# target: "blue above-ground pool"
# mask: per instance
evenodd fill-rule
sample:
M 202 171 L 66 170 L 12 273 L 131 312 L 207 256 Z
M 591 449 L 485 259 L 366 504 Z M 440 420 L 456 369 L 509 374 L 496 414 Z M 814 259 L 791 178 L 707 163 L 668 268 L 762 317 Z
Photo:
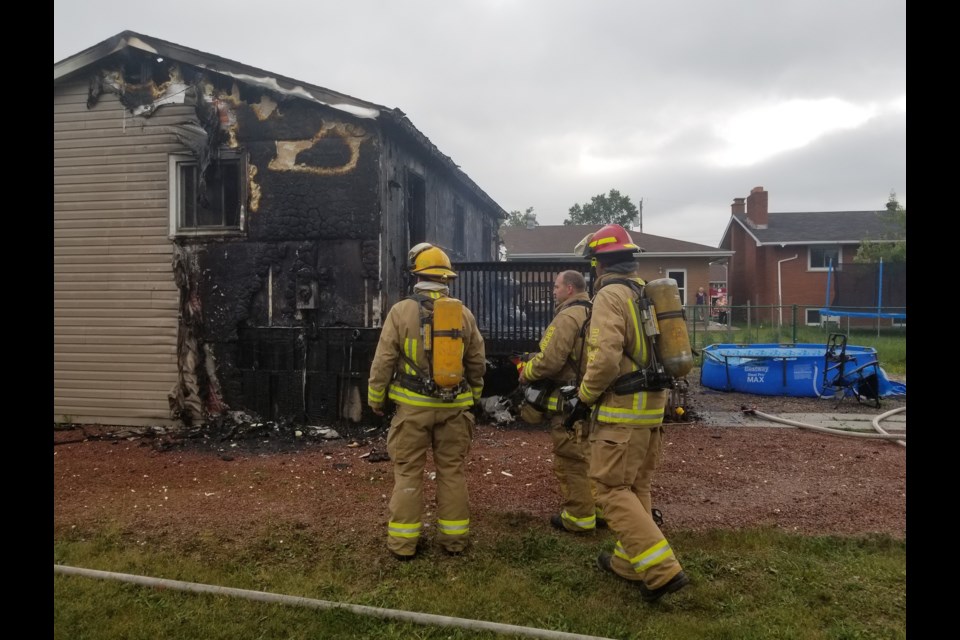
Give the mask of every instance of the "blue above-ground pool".
M 853 396 L 864 383 L 875 385 L 879 396 L 906 395 L 905 384 L 890 382 L 879 365 L 876 350 L 871 347 L 846 345 L 842 370 L 844 377 L 838 378 L 841 371 L 837 360 L 828 358 L 828 348 L 822 344 L 713 344 L 704 348 L 700 379 L 702 385 L 712 389 L 766 395 L 804 397 L 834 397 L 839 389 Z

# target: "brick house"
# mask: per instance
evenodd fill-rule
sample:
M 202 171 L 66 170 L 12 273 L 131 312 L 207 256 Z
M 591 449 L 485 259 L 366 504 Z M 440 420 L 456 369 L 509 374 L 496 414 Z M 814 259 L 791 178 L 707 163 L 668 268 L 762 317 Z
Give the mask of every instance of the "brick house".
M 842 272 L 845 265 L 851 265 L 862 240 L 883 238 L 896 231 L 879 211 L 769 212 L 769 193 L 759 186 L 752 189 L 747 198 L 735 198 L 731 206 L 731 216 L 719 246 L 732 252 L 728 265 L 728 302 L 734 309 L 735 318 L 743 319 L 745 305 L 758 308 L 752 311 L 753 322 L 780 323 L 781 315 L 784 323 L 791 322 L 789 305 L 797 305 L 800 313 L 797 323 L 813 325 L 821 322 L 820 309 L 826 305 L 830 261 Z M 885 302 L 892 305 L 905 304 L 905 284 L 900 284 L 904 290 L 893 292 Z M 858 319 L 855 324 L 874 324 L 873 320 Z M 834 282 L 831 286 L 831 300 L 835 297 Z
M 683 303 L 687 305 L 693 305 L 697 289 L 702 286 L 706 290 L 718 273 L 711 271 L 711 263 L 731 257 L 733 252 L 690 242 L 629 230 L 634 242 L 643 249 L 638 258 L 640 275 L 648 281 L 669 276 L 677 281 Z M 604 225 L 542 225 L 529 227 L 506 226 L 501 228 L 500 235 L 505 251 L 504 260 L 510 262 L 541 261 L 569 261 L 576 260 L 572 250 L 583 237 L 600 229 Z
M 385 312 L 407 292 L 407 248 L 424 239 L 446 247 L 454 260 L 496 260 L 498 226 L 508 214 L 399 111 L 149 36 L 126 31 L 54 64 L 54 421 L 127 425 L 192 424 L 231 410 L 255 412 L 264 418 L 310 422 L 342 417 L 358 420 L 366 372 Z

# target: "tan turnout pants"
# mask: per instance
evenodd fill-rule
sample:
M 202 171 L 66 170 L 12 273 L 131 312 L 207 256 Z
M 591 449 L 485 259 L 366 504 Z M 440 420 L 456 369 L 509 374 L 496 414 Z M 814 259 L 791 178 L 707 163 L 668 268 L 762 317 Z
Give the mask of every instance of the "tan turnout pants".
M 387 438 L 387 450 L 394 465 L 394 486 L 389 505 L 389 517 L 387 541 L 388 549 L 399 555 L 414 555 L 422 531 L 423 487 L 427 451 L 432 450 L 436 473 L 437 525 L 436 541 L 449 552 L 461 552 L 467 547 L 469 539 L 469 519 L 468 496 L 465 473 L 465 461 L 473 438 L 475 419 L 472 414 L 464 409 L 431 409 L 398 404 L 396 413 L 391 422 Z
M 574 431 L 568 431 L 563 424 L 564 416 L 555 414 L 550 420 L 551 436 L 553 444 L 554 461 L 553 470 L 558 482 L 563 501 L 560 514 L 565 528 L 576 532 L 593 531 L 596 527 L 596 509 L 592 484 L 588 476 L 590 444 L 588 438 L 582 435 L 583 427 L 587 424 L 583 421 L 576 424 Z
M 590 438 L 590 476 L 596 486 L 597 500 L 608 524 L 618 537 L 611 565 L 617 574 L 628 580 L 642 580 L 649 589 L 657 589 L 683 570 L 668 542 L 652 519 L 650 489 L 652 476 L 659 463 L 662 443 L 663 427 L 636 426 L 593 422 Z

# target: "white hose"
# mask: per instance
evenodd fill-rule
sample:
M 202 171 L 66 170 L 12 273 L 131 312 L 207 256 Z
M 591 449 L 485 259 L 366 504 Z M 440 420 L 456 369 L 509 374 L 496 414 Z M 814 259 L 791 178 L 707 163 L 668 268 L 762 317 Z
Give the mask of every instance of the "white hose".
M 872 421 L 872 425 L 876 431 L 883 434 L 889 433 L 880 427 L 879 423 L 886 418 L 897 413 L 906 411 L 906 407 L 900 407 L 884 413 L 876 417 Z M 905 447 L 906 444 L 905 440 L 897 440 L 896 443 Z
M 496 623 L 430 614 L 404 611 L 326 601 L 300 597 L 212 585 L 102 571 L 54 564 L 54 573 L 123 581 L 147 586 L 239 597 L 251 600 L 288 605 L 297 605 L 320 610 L 341 609 L 360 615 L 365 615 L 408 622 L 508 634 L 553 640 L 610 640 L 614 639 Z
M 779 417 L 763 413 L 754 409 L 743 408 L 742 411 L 748 415 L 754 415 L 764 419 L 792 426 L 809 429 L 820 432 L 835 435 L 873 439 L 894 440 L 903 440 L 905 445 L 906 434 L 890 434 L 884 431 L 880 433 L 866 433 L 843 430 L 808 424 Z

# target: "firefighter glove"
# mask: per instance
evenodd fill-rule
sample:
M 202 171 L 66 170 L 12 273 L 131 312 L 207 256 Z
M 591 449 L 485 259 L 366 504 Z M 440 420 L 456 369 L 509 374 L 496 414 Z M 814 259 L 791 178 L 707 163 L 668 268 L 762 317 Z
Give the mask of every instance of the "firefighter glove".
M 568 412 L 563 423 L 566 430 L 573 430 L 577 422 L 588 418 L 590 411 L 590 407 L 576 396 L 566 399 L 566 408 Z

